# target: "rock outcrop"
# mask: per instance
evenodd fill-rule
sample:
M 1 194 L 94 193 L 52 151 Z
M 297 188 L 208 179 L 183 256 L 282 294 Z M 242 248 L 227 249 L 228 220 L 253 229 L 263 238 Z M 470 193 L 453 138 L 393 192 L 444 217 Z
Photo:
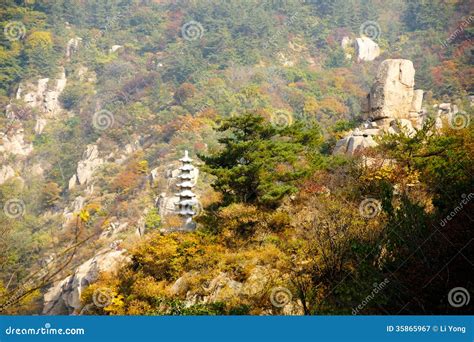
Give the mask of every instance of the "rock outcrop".
M 8 134 L 0 133 L 0 154 L 13 155 L 25 157 L 31 153 L 33 149 L 33 145 L 24 141 L 24 131 L 21 127 L 16 130 Z
M 78 162 L 76 173 L 73 175 L 69 181 L 69 190 L 72 190 L 77 184 L 82 185 L 86 184 L 92 180 L 93 174 L 104 161 L 102 158 L 99 158 L 99 153 L 97 145 L 89 144 L 83 154 L 82 160 Z
M 44 295 L 44 301 L 43 314 L 50 315 L 72 314 L 77 313 L 81 308 L 81 294 L 85 288 L 98 279 L 100 272 L 113 272 L 120 266 L 130 261 L 129 257 L 124 255 L 125 250 L 106 250 L 99 253 L 79 266 L 72 275 L 53 285 Z
M 365 103 L 365 110 L 364 117 L 367 121 L 361 126 L 355 129 L 342 139 L 338 141 L 334 150 L 334 154 L 340 154 L 353 155 L 366 148 L 378 146 L 373 137 L 386 133 L 391 134 L 399 134 L 402 130 L 412 136 L 415 132 L 415 128 L 420 129 L 426 118 L 426 111 L 422 108 L 423 90 L 414 90 L 414 82 L 415 70 L 411 61 L 402 59 L 389 59 L 382 62 L 376 78 Z
M 21 83 L 17 91 L 16 99 L 22 100 L 31 107 L 39 109 L 46 117 L 51 118 L 57 115 L 60 110 L 59 96 L 65 88 L 67 81 L 65 73 L 63 69 L 59 79 L 51 80 L 48 78 L 39 79 L 36 84 L 31 82 L 22 84 Z
M 454 116 L 459 113 L 459 110 L 457 105 L 449 103 L 440 103 L 442 104 L 438 104 L 434 105 L 434 109 L 438 109 L 435 115 L 435 127 L 438 129 L 442 127 L 443 123 L 442 119 L 447 119 L 447 121 L 451 123 L 453 119 L 453 115 Z
M 382 62 L 380 66 L 374 83 L 368 96 L 368 114 L 371 119 L 408 119 L 413 106 L 421 104 L 422 97 L 418 91 L 416 98 L 415 97 L 414 82 L 415 70 L 411 61 L 402 59 L 390 59 Z
M 109 49 L 109 53 L 113 53 L 122 48 L 124 47 L 121 45 L 111 45 L 113 46 Z
M 372 61 L 376 59 L 381 53 L 379 45 L 371 39 L 367 37 L 362 37 L 354 39 L 346 36 L 342 38 L 341 45 L 342 49 L 346 52 L 346 59 L 352 59 L 352 53 L 355 51 L 357 61 Z
M 81 43 L 82 39 L 83 38 L 77 37 L 73 38 L 71 38 L 68 42 L 66 48 L 66 56 L 68 60 L 69 60 L 72 55 L 76 52 L 78 51 L 79 45 Z
M 2 165 L 0 168 L 0 185 L 4 183 L 8 180 L 14 177 L 15 177 L 15 172 L 11 166 L 7 165 Z
M 380 54 L 380 48 L 377 43 L 376 43 L 371 39 L 367 37 L 362 37 L 360 38 L 356 38 L 355 43 L 355 49 L 358 61 L 372 61 L 377 58 Z
M 238 298 L 247 298 L 256 297 L 261 298 L 265 296 L 271 297 L 271 293 L 270 289 L 275 288 L 273 281 L 278 272 L 263 266 L 255 266 L 252 270 L 247 278 L 243 281 L 234 280 L 228 273 L 222 272 L 209 281 L 206 286 L 202 286 L 198 289 L 194 288 L 195 284 L 191 279 L 199 272 L 193 271 L 184 274 L 174 282 L 170 289 L 170 295 L 184 297 L 187 306 L 198 304 L 206 304 L 220 302 L 224 302 Z M 290 291 L 290 298 L 280 306 L 282 314 L 287 315 L 303 315 L 303 309 L 300 301 L 292 297 Z M 280 278 L 285 276 L 279 274 Z

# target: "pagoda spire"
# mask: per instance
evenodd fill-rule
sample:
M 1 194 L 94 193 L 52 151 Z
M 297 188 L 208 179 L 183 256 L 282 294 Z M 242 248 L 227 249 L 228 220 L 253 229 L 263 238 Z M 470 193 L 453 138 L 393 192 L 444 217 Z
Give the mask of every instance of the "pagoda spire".
M 179 215 L 185 218 L 187 223 L 191 222 L 192 217 L 196 215 L 196 209 L 198 202 L 196 196 L 192 190 L 195 185 L 194 181 L 193 183 L 195 169 L 192 163 L 193 160 L 189 157 L 188 150 L 185 150 L 184 157 L 178 160 L 183 164 L 179 169 L 179 173 L 178 178 L 182 181 L 176 185 L 178 187 L 179 191 L 176 196 L 179 197 L 179 201 L 176 203 L 177 207 L 177 211 Z

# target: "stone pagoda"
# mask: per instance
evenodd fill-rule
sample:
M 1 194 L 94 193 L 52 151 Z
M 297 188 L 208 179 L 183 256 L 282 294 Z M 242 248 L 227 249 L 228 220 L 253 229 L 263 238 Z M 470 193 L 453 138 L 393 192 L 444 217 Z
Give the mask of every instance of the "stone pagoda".
M 185 219 L 185 228 L 191 229 L 195 229 L 195 224 L 191 218 L 197 214 L 198 201 L 195 194 L 193 193 L 192 189 L 195 185 L 195 168 L 192 164 L 193 160 L 189 157 L 187 149 L 183 158 L 178 160 L 183 164 L 179 169 L 179 173 L 177 177 L 179 182 L 176 185 L 180 192 L 175 195 L 180 199 L 175 203 L 177 213 Z

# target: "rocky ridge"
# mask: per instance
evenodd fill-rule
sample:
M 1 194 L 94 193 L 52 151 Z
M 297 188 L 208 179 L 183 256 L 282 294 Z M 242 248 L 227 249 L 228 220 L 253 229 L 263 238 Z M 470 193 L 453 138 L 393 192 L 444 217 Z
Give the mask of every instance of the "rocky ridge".
M 353 155 L 365 148 L 378 146 L 373 137 L 387 133 L 392 134 L 400 133 L 402 129 L 406 130 L 408 134 L 413 134 L 415 130 L 421 128 L 427 117 L 427 111 L 422 108 L 423 94 L 423 90 L 415 89 L 415 70 L 411 61 L 403 59 L 387 59 L 381 63 L 378 73 L 364 104 L 364 118 L 366 121 L 363 125 L 353 130 L 342 139 L 338 141 L 333 152 L 335 154 L 340 154 Z

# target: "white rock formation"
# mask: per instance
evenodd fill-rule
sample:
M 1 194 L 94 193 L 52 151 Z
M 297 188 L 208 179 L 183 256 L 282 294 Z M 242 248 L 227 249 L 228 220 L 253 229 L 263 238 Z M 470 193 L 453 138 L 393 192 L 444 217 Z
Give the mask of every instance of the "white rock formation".
M 52 81 L 48 78 L 39 79 L 36 84 L 31 82 L 20 84 L 16 95 L 16 99 L 21 99 L 30 107 L 39 109 L 45 116 L 51 118 L 56 116 L 61 109 L 58 98 L 66 86 L 67 81 L 64 68 L 61 73 L 60 78 Z
M 377 43 L 376 43 L 371 39 L 367 37 L 359 37 L 361 38 L 356 38 L 355 49 L 358 61 L 372 61 L 380 55 L 380 48 Z
M 337 142 L 336 146 L 333 153 L 336 154 L 340 154 L 353 155 L 361 151 L 366 148 L 378 146 L 373 137 L 380 134 L 380 130 L 372 128 L 365 129 L 359 130 L 361 129 L 357 128 L 345 137 Z
M 414 135 L 417 129 L 421 127 L 426 118 L 426 112 L 422 109 L 423 90 L 414 90 L 414 83 L 415 70 L 411 61 L 402 59 L 388 59 L 381 63 L 378 73 L 367 99 L 365 112 L 367 121 L 364 125 L 351 132 L 345 137 L 337 142 L 333 154 L 340 154 L 353 155 L 366 148 L 378 146 L 373 137 L 379 135 L 386 133 L 391 134 L 399 134 L 403 131 L 410 136 Z
M 77 184 L 77 177 L 75 173 L 70 179 L 68 183 L 68 188 L 69 190 L 73 190 Z
M 44 301 L 43 314 L 48 315 L 54 315 L 78 313 L 81 308 L 81 295 L 84 289 L 97 280 L 100 272 L 113 272 L 121 265 L 130 262 L 130 258 L 125 255 L 125 250 L 101 251 L 96 255 L 79 266 L 72 275 L 53 285 L 44 295 Z
M 115 52 L 120 49 L 124 47 L 121 45 L 114 45 L 109 49 L 109 53 L 111 53 Z
M 65 228 L 70 220 L 74 218 L 74 213 L 79 213 L 77 212 L 81 211 L 84 206 L 86 199 L 81 196 L 77 196 L 69 206 L 64 209 L 63 214 L 64 221 L 63 224 L 63 228 Z
M 30 174 L 34 176 L 43 176 L 44 172 L 44 170 L 40 163 L 37 163 L 33 165 L 30 170 Z
M 103 158 L 99 158 L 99 153 L 97 145 L 91 144 L 87 146 L 85 153 L 83 153 L 82 160 L 78 162 L 77 170 L 75 175 L 73 175 L 69 181 L 69 189 L 72 190 L 77 184 L 82 185 L 86 184 L 92 180 L 93 174 L 104 162 Z
M 32 152 L 33 148 L 32 143 L 26 143 L 24 140 L 24 132 L 22 128 L 18 128 L 13 134 L 8 134 L 0 133 L 0 154 L 9 154 L 21 156 L 28 156 Z
M 344 50 L 350 48 L 352 46 L 353 42 L 353 41 L 350 37 L 344 36 L 341 42 L 341 46 Z
M 413 137 L 416 132 L 416 131 L 413 126 L 411 121 L 406 119 L 401 119 L 397 120 L 394 120 L 390 122 L 390 126 L 387 131 L 390 134 L 399 134 L 402 132 L 406 133 L 408 136 Z
M 74 37 L 76 38 L 71 38 L 68 42 L 66 48 L 66 56 L 68 61 L 73 54 L 73 53 L 77 52 L 80 44 L 82 40 L 82 38 L 78 37 Z
M 440 130 L 443 126 L 443 121 L 451 122 L 452 121 L 454 116 L 459 113 L 459 109 L 457 105 L 454 105 L 450 103 L 442 103 L 434 106 L 435 109 L 438 109 L 436 114 L 435 117 L 435 127 Z
M 380 66 L 374 83 L 369 94 L 368 99 L 369 117 L 373 119 L 381 119 L 385 118 L 398 119 L 407 119 L 412 108 L 414 99 L 414 82 L 415 70 L 411 61 L 402 59 L 389 59 L 382 62 Z M 415 101 L 416 106 L 418 102 L 419 92 Z
M 4 183 L 11 178 L 15 177 L 15 172 L 11 166 L 7 165 L 2 165 L 0 168 L 0 185 Z

